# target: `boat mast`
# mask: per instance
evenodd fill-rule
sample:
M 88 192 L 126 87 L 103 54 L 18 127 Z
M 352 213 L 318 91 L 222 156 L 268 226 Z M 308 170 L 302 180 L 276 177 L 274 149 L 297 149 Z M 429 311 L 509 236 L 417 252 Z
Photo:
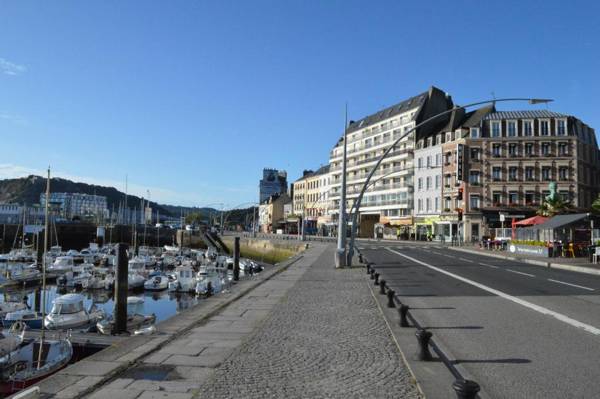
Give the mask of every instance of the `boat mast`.
M 42 263 L 42 304 L 41 308 L 42 314 L 42 322 L 39 348 L 38 355 L 37 368 L 40 369 L 43 349 L 44 334 L 45 332 L 44 325 L 46 301 L 46 267 L 47 261 L 48 241 L 49 219 L 49 210 L 50 188 L 50 166 L 48 169 L 47 183 L 46 190 L 45 213 L 44 245 L 44 249 Z

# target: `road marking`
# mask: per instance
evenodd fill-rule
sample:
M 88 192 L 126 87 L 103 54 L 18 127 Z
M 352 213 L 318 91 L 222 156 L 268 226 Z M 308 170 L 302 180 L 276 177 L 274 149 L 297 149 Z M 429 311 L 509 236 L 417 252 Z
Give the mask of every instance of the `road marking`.
M 517 271 L 510 269 L 505 269 L 508 271 L 514 273 L 523 275 L 531 277 L 535 277 L 535 275 L 527 273 Z
M 455 258 L 453 256 L 446 254 L 444 254 L 442 255 L 450 258 Z
M 389 251 L 412 261 L 416 263 L 434 270 L 476 287 L 523 306 L 535 311 L 555 318 L 560 321 L 593 334 L 596 335 L 600 335 L 600 329 L 588 324 L 579 321 L 562 314 L 516 297 L 466 278 L 426 263 L 414 258 L 395 251 L 390 248 L 385 248 Z
M 591 291 L 595 291 L 593 290 L 595 289 L 587 287 L 570 283 L 569 283 L 562 281 L 550 279 L 547 280 L 549 281 L 566 285 L 583 289 Z
M 474 261 L 464 258 L 460 257 L 459 260 L 466 261 L 464 262 L 474 263 Z
M 492 268 L 498 269 L 500 267 L 492 265 L 484 263 L 479 263 L 480 265 Z

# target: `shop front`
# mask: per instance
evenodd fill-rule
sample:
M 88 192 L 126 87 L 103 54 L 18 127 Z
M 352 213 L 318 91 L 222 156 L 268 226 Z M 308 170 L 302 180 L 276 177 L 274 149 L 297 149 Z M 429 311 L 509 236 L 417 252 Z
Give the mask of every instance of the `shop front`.
M 430 241 L 439 239 L 439 237 L 436 233 L 438 225 L 440 221 L 440 217 L 437 215 L 433 216 L 425 217 L 419 217 L 415 218 L 414 229 L 415 236 L 415 240 L 422 241 Z

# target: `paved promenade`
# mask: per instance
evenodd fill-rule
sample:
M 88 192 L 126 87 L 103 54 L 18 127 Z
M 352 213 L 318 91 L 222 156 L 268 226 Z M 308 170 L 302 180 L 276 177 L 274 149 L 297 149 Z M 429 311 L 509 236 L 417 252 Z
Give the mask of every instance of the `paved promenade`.
M 206 318 L 206 322 L 193 328 L 144 356 L 112 378 L 95 387 L 86 397 L 97 399 L 102 398 L 251 398 L 353 398 L 418 398 L 419 394 L 392 338 L 369 288 L 364 269 L 334 270 L 333 265 L 333 245 L 315 243 L 289 268 L 267 280 L 219 311 Z

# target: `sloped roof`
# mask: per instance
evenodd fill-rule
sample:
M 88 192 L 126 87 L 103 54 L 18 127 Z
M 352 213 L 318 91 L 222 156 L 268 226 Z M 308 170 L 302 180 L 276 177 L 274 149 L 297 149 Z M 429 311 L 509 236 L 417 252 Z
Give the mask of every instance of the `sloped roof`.
M 493 120 L 516 119 L 524 119 L 545 118 L 568 117 L 568 115 L 563 114 L 552 111 L 546 110 L 527 110 L 523 111 L 499 111 L 493 112 L 485 116 L 483 120 Z

